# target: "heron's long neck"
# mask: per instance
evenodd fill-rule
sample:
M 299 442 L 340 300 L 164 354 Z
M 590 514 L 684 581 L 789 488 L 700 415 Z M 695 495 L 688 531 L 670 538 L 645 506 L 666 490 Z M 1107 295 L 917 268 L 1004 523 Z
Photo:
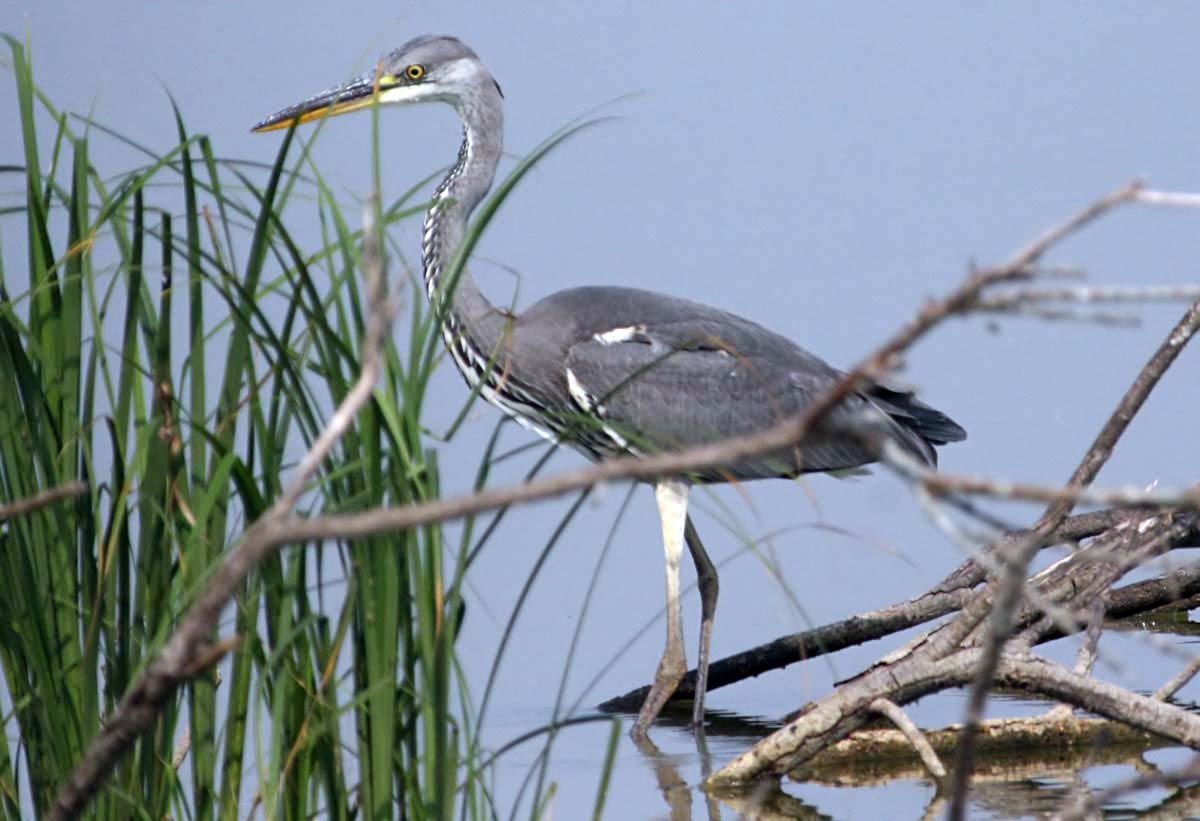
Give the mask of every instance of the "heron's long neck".
M 437 188 L 424 223 L 422 253 L 426 291 L 436 308 L 448 299 L 446 319 L 461 333 L 476 335 L 496 317 L 493 307 L 480 291 L 474 279 L 464 265 L 454 282 L 449 281 L 451 263 L 466 234 L 469 216 L 489 190 L 495 174 L 501 151 L 500 132 L 502 125 L 498 106 L 493 110 L 469 109 L 461 112 L 464 120 L 464 137 L 455 165 Z

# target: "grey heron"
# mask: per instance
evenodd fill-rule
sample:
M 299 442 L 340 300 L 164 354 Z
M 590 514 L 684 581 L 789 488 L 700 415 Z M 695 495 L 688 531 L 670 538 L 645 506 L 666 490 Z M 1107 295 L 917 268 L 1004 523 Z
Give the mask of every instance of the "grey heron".
M 731 313 L 691 301 L 644 290 L 606 286 L 572 288 L 548 296 L 515 317 L 492 306 L 465 268 L 451 290 L 442 278 L 465 236 L 470 216 L 491 187 L 502 151 L 503 95 L 491 73 L 471 49 L 453 36 L 422 36 L 383 56 L 374 70 L 282 110 L 254 126 L 254 131 L 268 131 L 373 105 L 442 101 L 455 107 L 465 133 L 454 166 L 436 188 L 425 220 L 421 251 L 426 290 L 432 303 L 445 306 L 442 332 L 447 349 L 469 386 L 528 429 L 576 448 L 589 458 L 677 449 L 762 430 L 803 411 L 843 374 L 786 338 Z M 688 669 L 683 646 L 679 563 L 686 543 L 696 567 L 702 606 L 693 724 L 702 727 L 709 652 L 718 588 L 717 573 L 686 512 L 690 485 L 736 481 L 848 470 L 876 461 L 876 451 L 844 426 L 865 416 L 919 460 L 936 466 L 935 446 L 965 439 L 965 431 L 947 416 L 916 399 L 910 392 L 872 383 L 846 398 L 802 447 L 655 482 L 667 576 L 667 641 L 652 686 L 631 732 L 642 738 Z

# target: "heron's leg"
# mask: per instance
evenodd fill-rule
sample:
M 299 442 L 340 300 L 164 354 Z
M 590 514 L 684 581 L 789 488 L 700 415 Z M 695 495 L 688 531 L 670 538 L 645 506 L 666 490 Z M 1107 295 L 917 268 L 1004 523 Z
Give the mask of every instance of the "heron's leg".
M 642 706 L 632 732 L 634 738 L 643 738 L 664 704 L 675 691 L 687 670 L 682 634 L 682 612 L 680 594 L 680 561 L 683 550 L 688 492 L 688 484 L 675 480 L 662 480 L 656 486 L 656 499 L 660 513 L 666 562 L 667 596 L 667 643 L 650 690 Z
M 704 707 L 708 677 L 710 649 L 715 612 L 719 590 L 719 584 L 717 572 L 705 549 L 691 518 L 687 517 L 685 530 L 686 542 L 696 568 L 702 607 L 699 652 L 693 711 L 693 725 L 699 727 L 703 725 Z

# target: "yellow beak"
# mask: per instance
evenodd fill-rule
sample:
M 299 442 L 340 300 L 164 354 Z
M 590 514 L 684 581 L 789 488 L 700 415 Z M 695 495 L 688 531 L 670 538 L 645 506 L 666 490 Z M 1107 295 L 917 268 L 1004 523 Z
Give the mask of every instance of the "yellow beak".
M 342 85 L 320 93 L 297 104 L 284 109 L 263 120 L 252 127 L 252 132 L 258 133 L 288 128 L 294 123 L 304 123 L 323 118 L 336 116 L 368 107 L 377 100 L 380 91 L 395 87 L 395 78 L 372 71 L 353 79 Z

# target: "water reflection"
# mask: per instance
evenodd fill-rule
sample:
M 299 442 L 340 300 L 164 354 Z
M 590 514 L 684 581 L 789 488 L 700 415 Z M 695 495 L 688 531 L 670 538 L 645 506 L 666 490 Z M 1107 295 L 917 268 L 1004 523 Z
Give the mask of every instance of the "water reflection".
M 653 771 L 660 790 L 667 803 L 671 821 L 686 821 L 690 819 L 705 818 L 709 821 L 719 821 L 723 816 L 721 810 L 723 804 L 739 818 L 770 820 L 777 819 L 802 819 L 806 821 L 829 821 L 833 817 L 824 814 L 805 802 L 784 792 L 778 782 L 764 783 L 745 791 L 717 794 L 697 789 L 683 778 L 675 757 L 664 754 L 649 738 L 634 742 L 647 764 Z M 705 732 L 695 734 L 696 747 L 700 762 L 701 780 L 711 773 L 712 765 Z M 693 798 L 703 802 L 704 814 L 694 811 Z
M 690 708 L 683 704 L 666 710 L 655 727 L 660 736 L 673 742 L 691 738 L 696 755 L 674 743 L 674 751 L 666 754 L 651 740 L 636 745 L 639 757 L 653 775 L 670 821 L 731 818 L 816 820 L 847 817 L 837 793 L 904 782 L 927 789 L 930 796 L 920 816 L 930 820 L 943 817 L 948 803 L 916 757 L 892 756 L 826 763 L 818 759 L 791 773 L 787 779 L 742 790 L 703 791 L 698 785 L 713 769 L 710 741 L 718 741 L 720 764 L 727 749 L 741 750 L 781 725 L 770 718 L 711 710 L 705 734 L 691 735 Z M 1149 750 L 1166 748 L 1164 743 L 1149 739 L 1140 743 L 1102 743 L 1067 746 L 1021 746 L 982 755 L 972 783 L 971 816 L 1000 819 L 1053 816 L 1091 791 L 1135 774 L 1156 774 L 1159 768 L 1144 757 Z M 1200 818 L 1200 785 L 1178 788 L 1159 788 L 1125 796 L 1093 816 L 1108 819 L 1175 819 Z M 792 793 L 807 786 L 821 787 L 829 799 L 815 803 L 810 795 L 803 799 Z M 691 773 L 696 783 L 689 783 L 684 773 Z
M 673 758 L 665 754 L 648 738 L 632 740 L 639 752 L 655 774 L 656 783 L 669 808 L 671 821 L 687 821 L 699 816 L 693 815 L 693 797 L 696 791 L 683 777 L 678 766 Z M 711 761 L 708 754 L 703 732 L 696 734 L 697 751 L 701 758 L 701 779 L 711 770 Z M 703 801 L 709 821 L 718 821 L 721 817 L 719 805 L 713 797 L 700 792 L 699 796 Z
M 745 790 L 707 794 L 699 786 L 710 772 L 783 724 L 775 717 L 709 710 L 704 737 L 692 735 L 690 703 L 668 705 L 654 728 L 655 741 L 636 748 L 636 760 L 653 775 L 661 807 L 670 819 L 818 819 L 872 817 L 944 818 L 948 803 L 915 755 L 818 757 L 780 781 Z M 1191 752 L 1130 731 L 1084 733 L 1075 731 L 1031 737 L 1014 746 L 982 754 L 971 786 L 970 817 L 993 819 L 1051 817 L 1128 778 L 1161 774 L 1153 759 L 1176 758 Z M 1098 810 L 1079 817 L 1113 819 L 1200 819 L 1200 784 L 1186 783 L 1181 787 L 1157 787 L 1123 795 Z M 1125 638 L 1110 655 L 1122 675 L 1145 674 L 1125 684 L 1149 694 L 1191 657 L 1192 651 L 1165 654 L 1163 644 L 1130 644 Z M 1109 630 L 1144 635 L 1148 632 L 1179 637 L 1178 646 L 1187 647 L 1200 633 L 1200 624 L 1189 619 L 1186 612 L 1162 612 L 1107 624 Z M 949 691 L 910 707 L 917 722 L 942 727 L 962 714 L 959 691 Z M 1053 705 L 1022 691 L 994 692 L 991 710 L 995 716 L 1037 716 Z M 945 762 L 953 756 L 954 745 L 938 749 Z M 1172 698 L 1172 702 L 1196 710 L 1189 699 Z
M 742 746 L 747 746 L 783 726 L 781 721 L 775 718 L 742 714 L 728 710 L 706 709 L 704 733 L 705 738 L 717 738 L 725 742 L 741 742 Z M 667 729 L 688 734 L 693 733 L 691 701 L 668 702 L 653 726 L 658 730 Z M 613 713 L 631 720 L 636 718 L 636 713 Z
M 1172 608 L 1105 622 L 1105 628 L 1125 632 L 1146 632 L 1178 636 L 1182 638 L 1192 638 L 1200 636 L 1200 622 L 1191 621 L 1188 609 Z
M 1134 818 L 1150 821 L 1174 821 L 1178 819 L 1193 819 L 1200 818 L 1200 785 L 1178 790 L 1154 805 L 1144 809 L 1128 811 L 1118 810 L 1106 810 L 1106 816 L 1113 819 Z

